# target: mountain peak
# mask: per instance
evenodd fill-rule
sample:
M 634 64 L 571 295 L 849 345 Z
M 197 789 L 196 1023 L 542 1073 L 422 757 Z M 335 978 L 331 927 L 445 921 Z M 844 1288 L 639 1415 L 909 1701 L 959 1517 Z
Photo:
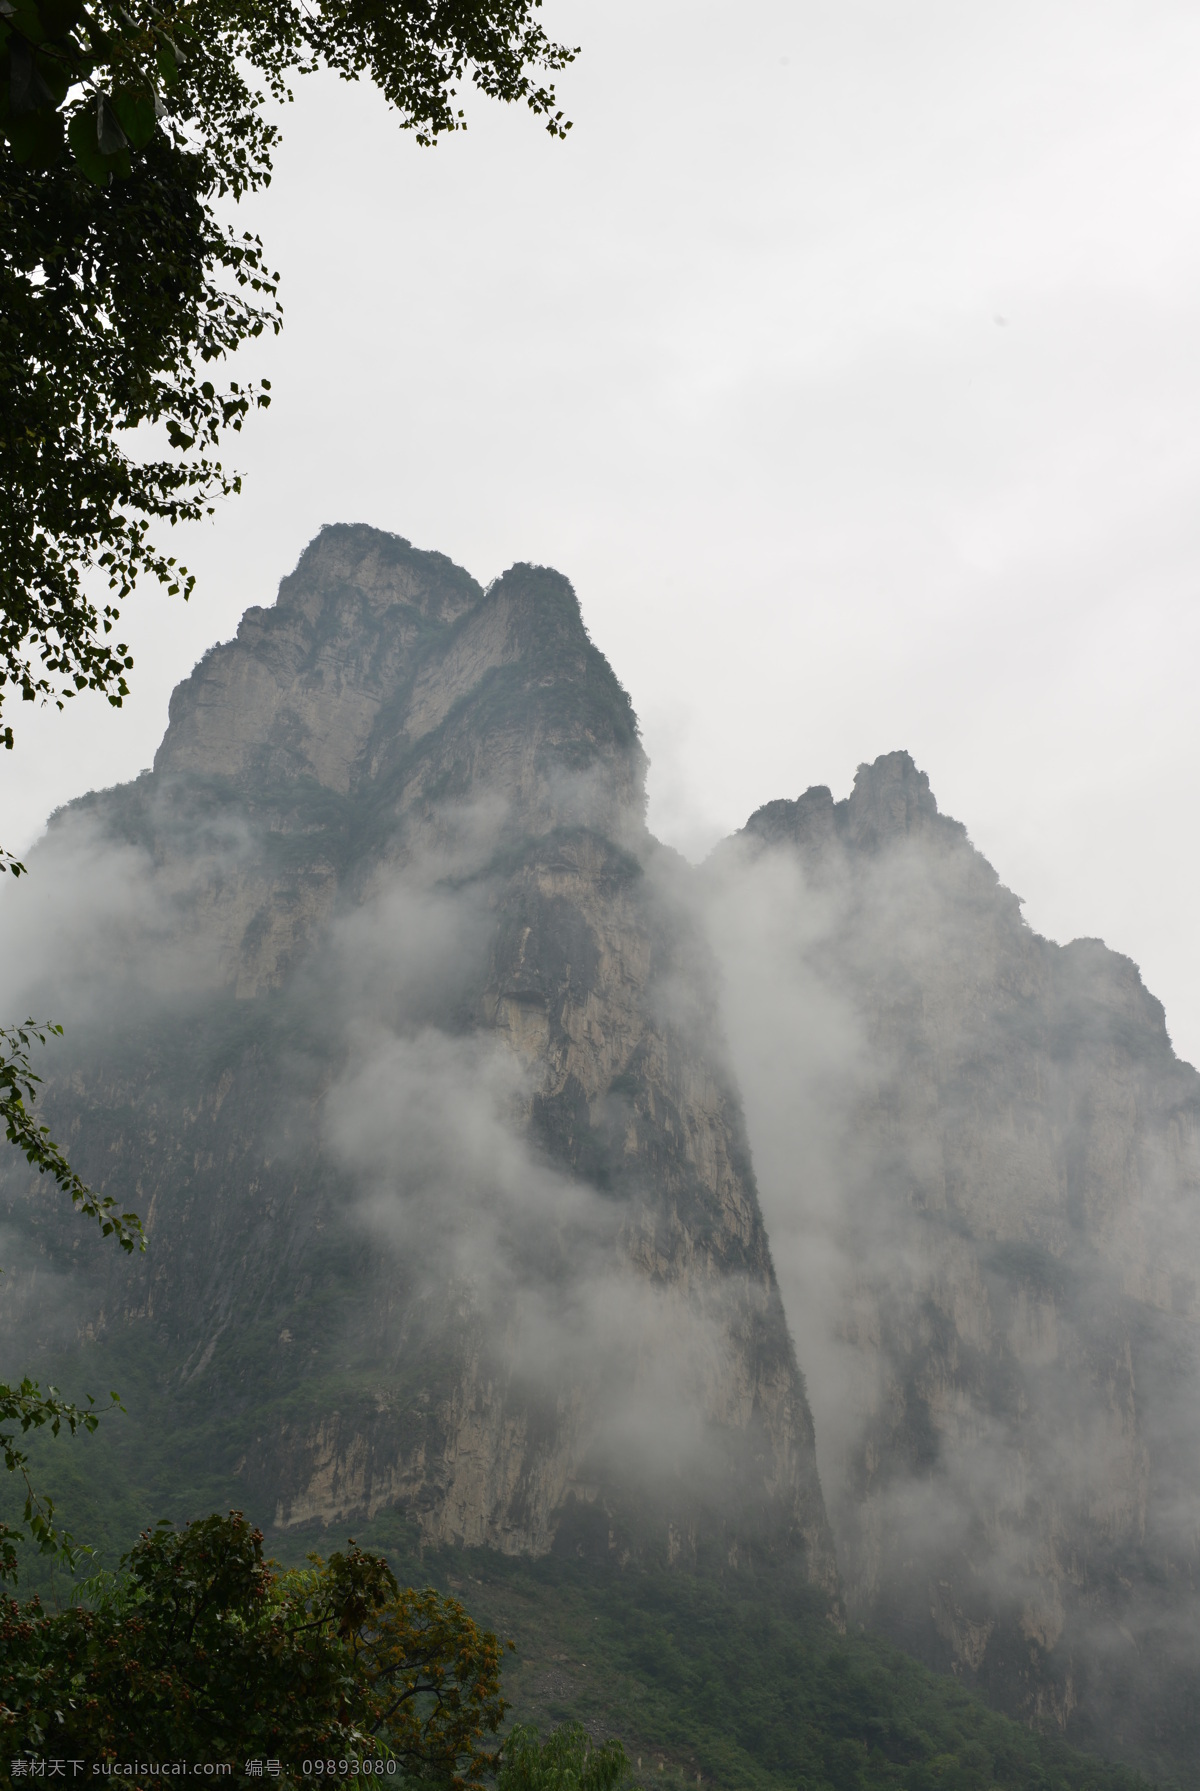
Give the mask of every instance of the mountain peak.
M 429 794 L 420 761 L 436 758 L 443 792 L 487 785 L 492 797 L 507 775 L 506 798 L 529 793 L 533 783 L 556 783 L 604 763 L 613 801 L 641 816 L 645 765 L 632 705 L 604 657 L 591 643 L 571 583 L 552 569 L 520 563 L 485 588 L 444 555 L 416 550 L 404 538 L 360 525 L 324 527 L 281 583 L 275 605 L 247 609 L 234 639 L 211 649 L 171 697 L 169 726 L 153 766 L 157 774 L 225 779 L 257 795 L 308 782 L 345 796 L 382 795 L 381 780 L 403 783 L 402 808 Z M 449 751 L 467 705 L 470 734 L 485 730 L 486 750 Z
M 836 840 L 859 852 L 873 853 L 901 839 L 920 834 L 939 836 L 947 842 L 966 840 L 964 825 L 940 813 L 927 774 L 919 769 L 909 752 L 899 749 L 858 766 L 851 795 L 836 803 L 828 786 L 812 786 L 795 800 L 778 799 L 752 813 L 742 833 L 765 844 L 789 843 L 820 852 Z
M 474 578 L 445 555 L 414 548 L 407 538 L 363 524 L 333 524 L 324 526 L 303 551 L 293 572 L 281 579 L 277 607 L 284 609 L 305 608 L 317 611 L 327 608 L 346 592 L 353 591 L 378 613 L 396 604 L 414 608 L 432 620 L 451 621 L 483 596 L 482 588 Z
M 926 773 L 919 770 L 909 752 L 900 750 L 879 756 L 873 763 L 859 764 L 850 797 L 838 808 L 844 812 L 844 831 L 853 843 L 869 851 L 901 836 L 926 831 L 942 820 Z
M 644 756 L 630 699 L 588 635 L 573 586 L 557 570 L 519 562 L 484 589 L 451 561 L 376 530 L 339 525 L 313 540 L 270 608 L 253 609 L 177 690 L 154 773 L 61 816 L 55 850 L 135 849 L 140 898 L 159 931 L 124 957 L 137 983 L 119 1045 L 81 1056 L 81 1088 L 120 1059 L 122 1138 L 114 1170 L 106 1100 L 96 1099 L 76 1160 L 154 1214 L 153 1296 L 136 1283 L 144 1265 L 106 1264 L 95 1302 L 159 1365 L 162 1424 L 186 1433 L 200 1399 L 227 1412 L 228 1452 L 214 1467 L 213 1504 L 238 1499 L 281 1528 L 400 1511 L 429 1542 L 681 1559 L 774 1560 L 833 1597 L 837 1575 L 816 1469 L 812 1425 L 759 1212 L 740 1106 L 723 1058 L 712 973 L 680 876 L 644 829 Z M 244 1363 L 269 1394 L 248 1406 Z

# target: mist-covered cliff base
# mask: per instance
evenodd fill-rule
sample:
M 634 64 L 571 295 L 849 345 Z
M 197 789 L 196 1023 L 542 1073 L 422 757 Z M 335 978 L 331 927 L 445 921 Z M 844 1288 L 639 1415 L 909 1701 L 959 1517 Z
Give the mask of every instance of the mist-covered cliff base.
M 169 729 L 150 774 L 60 812 L 30 867 L 34 901 L 10 903 L 4 1011 L 52 1010 L 69 1028 L 46 1107 L 84 1177 L 145 1218 L 146 1256 L 124 1263 L 62 1215 L 12 1166 L 4 1186 L 7 1270 L 0 1296 L 10 1363 L 74 1361 L 83 1381 L 138 1388 L 119 1461 L 129 1501 L 177 1513 L 195 1501 L 242 1504 L 275 1531 L 353 1523 L 394 1506 L 415 1519 L 425 1539 L 538 1557 L 575 1529 L 615 1559 L 774 1564 L 835 1602 L 836 1569 L 815 1466 L 811 1419 L 770 1261 L 741 1114 L 721 1043 L 709 954 L 680 890 L 684 869 L 643 827 L 644 760 L 629 699 L 587 636 L 571 586 L 544 568 L 516 567 L 485 591 L 449 561 L 367 528 L 323 530 L 268 610 L 254 610 L 173 695 Z
M 821 788 L 762 807 L 705 867 L 710 936 L 724 967 L 725 1007 L 777 1269 L 814 1404 L 818 1452 L 850 1613 L 1024 1717 L 1162 1772 L 1193 1771 L 1200 1749 L 1200 1382 L 1197 1375 L 1197 1275 L 1200 1268 L 1200 1076 L 1173 1054 L 1162 1011 L 1130 962 L 1091 939 L 1060 946 L 1037 936 L 961 825 L 940 814 L 926 778 L 904 752 L 861 767 L 846 801 Z
M 402 1584 L 433 1585 L 464 1603 L 472 1616 L 515 1645 L 505 1655 L 503 1682 L 512 1720 L 537 1723 L 544 1734 L 566 1720 L 583 1721 L 594 1736 L 621 1738 L 641 1786 L 716 1787 L 723 1791 L 845 1791 L 941 1791 L 946 1785 L 1019 1791 L 1148 1791 L 1144 1778 L 988 1708 L 981 1697 L 873 1635 L 836 1629 L 821 1591 L 762 1565 L 616 1563 L 607 1547 L 589 1549 L 586 1530 L 560 1531 L 563 1544 L 539 1559 L 477 1548 L 427 1547 L 416 1525 L 393 1507 L 354 1527 L 361 1545 L 385 1553 Z M 285 1562 L 300 1565 L 308 1546 L 330 1550 L 345 1539 L 315 1526 L 276 1532 L 272 1545 Z M 85 1448 L 44 1451 L 53 1466 L 90 1470 L 90 1486 L 114 1482 L 87 1440 Z M 79 1482 L 69 1488 L 72 1514 L 88 1510 Z M 132 1533 L 125 1513 L 118 1535 Z

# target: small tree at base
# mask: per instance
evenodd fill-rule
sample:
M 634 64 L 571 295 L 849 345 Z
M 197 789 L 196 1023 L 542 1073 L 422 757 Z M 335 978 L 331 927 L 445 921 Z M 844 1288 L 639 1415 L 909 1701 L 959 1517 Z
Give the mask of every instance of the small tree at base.
M 177 1528 L 165 1523 L 142 1535 L 115 1576 L 100 1575 L 82 1588 L 90 1602 L 49 1614 L 35 1601 L 0 1604 L 0 1749 L 6 1759 L 73 1757 L 96 1763 L 177 1760 L 232 1763 L 240 1773 L 247 1760 L 273 1760 L 294 1771 L 306 1760 L 396 1759 L 404 1774 L 461 1791 L 480 1791 L 496 1760 L 487 1738 L 496 1735 L 506 1707 L 499 1690 L 502 1645 L 450 1598 L 400 1589 L 384 1558 L 350 1547 L 299 1572 L 283 1572 L 262 1556 L 262 1533 L 234 1511 Z

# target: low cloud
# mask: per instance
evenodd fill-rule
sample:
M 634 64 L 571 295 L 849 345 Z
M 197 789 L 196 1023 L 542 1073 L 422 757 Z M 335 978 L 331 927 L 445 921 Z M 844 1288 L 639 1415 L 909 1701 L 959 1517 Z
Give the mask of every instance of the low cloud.
M 58 1115 L 73 1110 L 63 1074 L 103 1101 L 108 1076 L 103 1039 L 213 1013 L 222 1027 L 250 1024 L 264 988 L 243 999 L 245 958 L 262 934 L 260 915 L 299 914 L 301 950 L 276 977 L 269 1101 L 252 1115 L 265 1158 L 299 1189 L 329 1172 L 338 1237 L 367 1240 L 370 1288 L 396 1287 L 416 1311 L 451 1313 L 513 1405 L 539 1410 L 571 1435 L 578 1485 L 687 1489 L 699 1504 L 728 1494 L 731 1438 L 747 1436 L 750 1394 L 730 1386 L 731 1342 L 757 1292 L 732 1275 L 703 1279 L 650 1275 L 628 1250 L 632 1188 L 617 1196 L 559 1167 L 538 1143 L 530 1112 L 546 1073 L 490 1028 L 482 1006 L 510 856 L 520 845 L 509 803 L 499 798 L 425 805 L 416 827 L 397 831 L 395 858 L 375 861 L 361 886 L 320 885 L 310 908 L 272 864 L 280 843 L 263 822 L 229 801 L 198 812 L 196 791 L 152 788 L 123 794 L 124 809 L 86 808 L 61 817 L 31 858 L 31 876 L 3 895 L 3 1004 L 13 1013 L 31 1008 L 67 1022 L 66 1055 L 45 1062 Z M 42 1300 L 38 1348 L 51 1352 L 75 1342 L 99 1314 L 171 1314 L 173 1296 L 161 1280 L 161 1215 L 152 1221 L 149 1255 L 128 1265 L 84 1239 L 87 1266 L 50 1268 L 43 1238 L 12 1230 L 6 1300 L 13 1338 L 25 1300 Z M 186 1126 L 185 1159 L 209 1146 L 197 1116 L 227 1085 L 177 1087 L 164 1069 L 166 1096 L 130 1122 L 118 1176 L 137 1180 L 139 1126 Z M 213 1287 L 195 1305 L 205 1333 L 189 1339 L 185 1385 L 216 1372 L 240 1302 L 259 1300 L 257 1288 Z M 558 773 L 545 786 L 561 827 L 586 826 L 612 806 L 601 772 Z M 676 977 L 657 986 L 660 1023 L 704 1032 L 713 1012 L 692 982 L 681 932 Z M 359 1348 L 363 1320 L 356 1312 L 322 1333 L 323 1361 Z M 678 901 L 679 868 L 667 853 L 648 866 L 662 902 Z M 636 814 L 623 827 L 628 846 L 645 841 Z M 697 942 L 700 982 L 712 968 Z M 289 1318 L 289 1345 L 304 1341 Z M 135 1187 L 129 1202 L 150 1211 Z

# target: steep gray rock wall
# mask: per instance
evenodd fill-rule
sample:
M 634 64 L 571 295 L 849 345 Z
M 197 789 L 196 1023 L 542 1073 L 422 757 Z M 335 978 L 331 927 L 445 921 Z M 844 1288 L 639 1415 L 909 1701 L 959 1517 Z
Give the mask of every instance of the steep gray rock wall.
M 708 866 L 709 915 L 726 976 L 726 1007 L 781 1285 L 810 1379 L 823 1477 L 851 1608 L 936 1664 L 984 1686 L 1012 1709 L 1154 1765 L 1195 1750 L 1200 1652 L 1200 1398 L 1197 1285 L 1200 1268 L 1200 1076 L 1172 1052 L 1162 1011 L 1131 962 L 1090 939 L 1060 947 L 1036 935 L 960 824 L 944 817 L 909 755 L 897 752 L 860 769 L 850 798 L 837 804 L 824 787 L 762 808 Z
M 629 699 L 586 635 L 572 589 L 556 572 L 518 565 L 485 592 L 450 562 L 367 528 L 323 530 L 268 610 L 253 610 L 177 691 L 153 773 L 63 811 L 32 864 L 30 883 L 58 895 L 16 916 L 27 942 L 5 998 L 50 1006 L 68 1020 L 71 1043 L 47 1102 L 84 1176 L 146 1217 L 145 1258 L 118 1264 L 58 1220 L 19 1174 L 2 1187 L 13 1262 L 0 1294 L 13 1350 L 143 1390 L 128 1481 L 169 1508 L 232 1497 L 279 1527 L 356 1521 L 396 1508 L 427 1538 L 537 1555 L 555 1547 L 790 1564 L 832 1596 L 836 1581 L 805 1393 L 782 1311 L 733 1084 L 719 1042 L 709 958 L 681 894 L 681 865 L 643 827 L 644 760 Z

